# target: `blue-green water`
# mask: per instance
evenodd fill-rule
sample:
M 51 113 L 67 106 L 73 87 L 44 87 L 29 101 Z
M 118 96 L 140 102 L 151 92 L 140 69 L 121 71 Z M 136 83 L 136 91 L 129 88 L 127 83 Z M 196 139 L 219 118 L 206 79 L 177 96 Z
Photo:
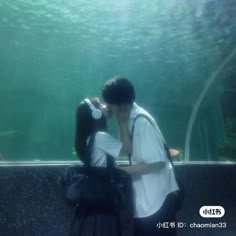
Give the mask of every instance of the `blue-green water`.
M 114 75 L 121 75 L 128 78 L 134 83 L 137 93 L 137 102 L 148 110 L 157 120 L 170 146 L 181 149 L 184 153 L 187 128 L 191 113 L 199 95 L 207 80 L 219 67 L 228 55 L 233 51 L 236 44 L 236 2 L 232 0 L 225 1 L 213 0 L 192 1 L 188 0 L 153 1 L 139 0 L 94 0 L 90 1 L 82 0 L 5 0 L 0 2 L 0 152 L 6 160 L 55 160 L 76 159 L 72 154 L 75 110 L 80 100 L 90 95 L 100 95 L 100 90 L 106 80 Z M 234 56 L 215 79 L 200 105 L 193 128 L 190 149 L 190 160 L 218 160 L 222 158 L 231 160 L 234 156 L 235 138 L 235 93 L 236 59 Z M 114 124 L 110 129 L 115 136 Z

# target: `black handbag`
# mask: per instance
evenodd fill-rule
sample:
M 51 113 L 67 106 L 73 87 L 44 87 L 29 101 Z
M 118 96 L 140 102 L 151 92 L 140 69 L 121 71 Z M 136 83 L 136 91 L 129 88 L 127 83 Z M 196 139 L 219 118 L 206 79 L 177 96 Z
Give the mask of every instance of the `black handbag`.
M 87 148 L 85 162 L 83 166 L 73 166 L 68 169 L 65 176 L 62 181 L 63 187 L 63 192 L 64 198 L 67 203 L 71 205 L 76 205 L 89 210 L 102 211 L 108 211 L 116 209 L 118 205 L 119 200 L 119 196 L 117 193 L 117 187 L 114 180 L 114 175 L 115 171 L 113 158 L 109 155 L 107 155 L 107 167 L 101 167 L 91 166 L 90 163 L 92 146 L 94 141 L 95 133 L 90 138 Z
M 86 160 L 84 166 L 75 165 L 68 168 L 65 174 L 61 179 L 63 195 L 65 202 L 69 205 L 75 207 L 75 214 L 72 222 L 70 236 L 75 236 L 92 235 L 91 230 L 101 236 L 109 235 L 130 236 L 134 235 L 133 228 L 133 212 L 134 214 L 132 183 L 131 178 L 128 173 L 120 169 L 115 168 L 113 158 L 107 154 L 107 167 L 95 167 L 90 165 L 90 161 L 92 145 L 94 141 L 95 134 L 91 136 L 88 145 L 88 149 L 86 155 Z M 110 232 L 104 233 L 104 229 L 108 230 Z

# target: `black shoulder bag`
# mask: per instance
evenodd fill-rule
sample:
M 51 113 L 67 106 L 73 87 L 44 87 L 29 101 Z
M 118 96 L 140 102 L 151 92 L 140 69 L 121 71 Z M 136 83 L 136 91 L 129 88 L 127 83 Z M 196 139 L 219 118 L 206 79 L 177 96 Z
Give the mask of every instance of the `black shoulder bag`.
M 71 235 L 81 235 L 76 232 L 81 232 L 85 218 L 88 214 L 93 213 L 97 214 L 102 213 L 115 214 L 119 223 L 120 227 L 118 227 L 118 235 L 127 236 L 133 236 L 133 197 L 131 176 L 124 171 L 114 167 L 114 161 L 111 156 L 107 155 L 107 167 L 96 167 L 90 165 L 91 157 L 92 145 L 94 141 L 95 134 L 91 136 L 88 145 L 88 149 L 86 155 L 86 160 L 84 166 L 73 166 L 68 169 L 65 176 L 62 179 L 63 196 L 66 203 L 72 206 L 77 206 L 75 216 L 72 225 Z
M 109 155 L 107 155 L 107 167 L 99 167 L 90 165 L 91 161 L 91 155 L 92 147 L 94 140 L 95 134 L 93 134 L 90 139 L 88 145 L 84 166 L 73 166 L 68 169 L 65 176 L 62 181 L 63 191 L 64 198 L 67 203 L 71 205 L 76 205 L 82 208 L 96 210 L 111 210 L 116 208 L 118 202 L 114 180 L 114 163 L 113 158 Z
M 176 211 L 178 211 L 181 209 L 184 199 L 185 194 L 184 192 L 184 188 L 179 178 L 176 177 L 175 168 L 173 164 L 173 161 L 171 156 L 170 153 L 169 149 L 165 142 L 163 140 L 163 143 L 166 153 L 168 159 L 172 166 L 174 173 L 177 184 L 179 188 L 180 189 L 172 193 L 174 194 L 176 205 Z M 149 117 L 147 115 L 143 114 L 138 114 L 135 118 L 133 124 L 131 132 L 131 138 L 133 139 L 134 128 L 135 122 L 139 117 L 143 117 L 147 120 L 148 120 L 151 125 L 156 129 L 153 124 Z M 131 156 L 129 156 L 129 162 L 131 166 Z

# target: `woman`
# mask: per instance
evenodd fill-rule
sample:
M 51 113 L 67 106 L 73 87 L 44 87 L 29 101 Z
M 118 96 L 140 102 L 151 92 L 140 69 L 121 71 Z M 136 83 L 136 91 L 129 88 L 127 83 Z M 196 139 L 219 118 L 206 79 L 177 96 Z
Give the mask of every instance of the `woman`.
M 91 135 L 95 133 L 94 143 L 92 151 L 91 160 L 91 166 L 97 166 L 106 167 L 106 154 L 109 154 L 115 158 L 119 156 L 120 151 L 124 149 L 122 149 L 122 144 L 108 133 L 107 132 L 107 125 L 106 118 L 110 117 L 110 112 L 106 106 L 102 104 L 98 97 L 93 97 L 91 98 L 87 98 L 83 100 L 80 104 L 77 109 L 76 116 L 76 121 L 75 144 L 75 149 L 78 156 L 83 163 L 85 160 L 85 154 L 88 142 Z
M 126 145 L 122 145 L 119 141 L 112 137 L 107 131 L 107 125 L 106 120 L 111 114 L 107 107 L 101 103 L 100 99 L 96 97 L 91 97 L 83 100 L 79 105 L 76 112 L 75 146 L 76 153 L 82 162 L 87 164 L 86 159 L 86 154 L 90 138 L 94 135 L 91 151 L 90 160 L 90 166 L 105 167 L 107 166 L 107 154 L 115 158 L 118 157 L 120 152 L 126 150 Z M 132 189 L 131 180 L 127 174 L 120 170 L 115 170 L 117 179 L 123 181 L 120 189 L 125 199 L 119 207 L 122 207 L 116 213 L 112 212 L 99 212 L 93 211 L 85 213 L 82 208 L 78 207 L 73 222 L 71 235 L 76 236 L 80 235 L 93 236 L 104 236 L 108 235 L 115 236 L 132 236 L 133 232 L 132 217 L 133 219 L 132 196 Z

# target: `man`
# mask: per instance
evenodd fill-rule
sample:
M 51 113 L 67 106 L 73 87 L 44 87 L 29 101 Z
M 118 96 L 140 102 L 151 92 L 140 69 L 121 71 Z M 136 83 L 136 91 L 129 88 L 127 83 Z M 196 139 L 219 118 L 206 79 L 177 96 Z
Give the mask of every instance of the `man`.
M 102 92 L 103 97 L 108 107 L 115 116 L 117 122 L 119 138 L 129 154 L 132 165 L 122 168 L 131 174 L 134 193 L 135 227 L 135 235 L 141 236 L 162 235 L 175 235 L 175 229 L 174 225 L 175 217 L 175 204 L 174 193 L 178 188 L 172 166 L 167 157 L 164 145 L 164 139 L 158 126 L 153 118 L 149 113 L 134 102 L 135 98 L 135 93 L 133 85 L 127 79 L 120 77 L 116 77 L 107 81 L 104 86 Z M 169 222 L 164 224 L 164 222 Z

